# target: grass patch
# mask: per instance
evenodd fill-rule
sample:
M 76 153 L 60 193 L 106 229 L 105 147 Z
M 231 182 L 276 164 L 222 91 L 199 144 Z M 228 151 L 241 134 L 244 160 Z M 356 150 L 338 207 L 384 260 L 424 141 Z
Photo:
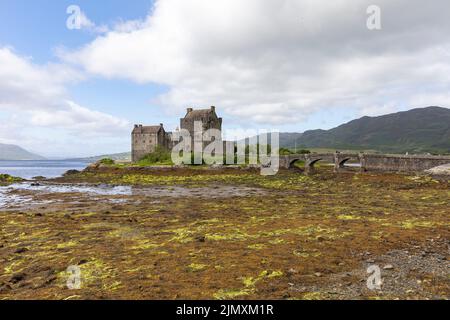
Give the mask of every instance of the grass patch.
M 15 177 L 8 174 L 0 174 L 0 184 L 9 184 L 17 182 L 19 182 L 23 181 L 23 179 L 19 177 Z
M 203 270 L 208 266 L 204 264 L 192 263 L 188 266 L 188 270 L 192 272 L 195 272 Z
M 166 149 L 160 146 L 157 146 L 153 152 L 146 155 L 137 162 L 137 165 L 140 166 L 163 165 L 173 165 L 173 163 L 171 157 L 171 153 Z
M 115 163 L 115 161 L 113 159 L 109 158 L 104 158 L 100 160 L 99 163 L 105 165 L 114 165 Z
M 228 300 L 233 299 L 251 294 L 252 292 L 251 290 L 245 289 L 236 290 L 232 289 L 222 289 L 213 295 L 213 297 L 218 300 Z

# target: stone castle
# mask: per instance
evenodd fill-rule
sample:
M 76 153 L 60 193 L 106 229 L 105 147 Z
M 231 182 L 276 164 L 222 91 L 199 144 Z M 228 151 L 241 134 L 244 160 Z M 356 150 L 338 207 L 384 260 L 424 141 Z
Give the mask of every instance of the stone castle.
M 146 155 L 155 151 L 158 146 L 170 150 L 174 144 L 172 132 L 166 132 L 162 123 L 159 125 L 149 126 L 135 125 L 132 134 L 132 161 L 136 162 Z M 214 105 L 210 109 L 198 109 L 188 108 L 185 117 L 180 119 L 180 128 L 188 130 L 192 140 L 192 146 L 194 142 L 194 122 L 197 121 L 202 123 L 202 128 L 203 132 L 210 129 L 215 129 L 222 130 L 222 118 L 218 118 Z

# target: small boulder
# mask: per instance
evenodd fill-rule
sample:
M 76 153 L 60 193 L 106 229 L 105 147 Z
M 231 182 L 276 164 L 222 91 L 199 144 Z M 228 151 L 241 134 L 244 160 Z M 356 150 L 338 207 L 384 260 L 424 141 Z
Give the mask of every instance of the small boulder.
M 288 270 L 288 274 L 295 274 L 299 272 L 295 269 L 291 268 Z
M 16 273 L 18 274 L 14 274 L 10 279 L 9 282 L 15 284 L 19 282 L 24 280 L 26 276 L 24 273 Z
M 196 239 L 196 241 L 201 242 L 205 242 L 206 241 L 206 237 L 202 235 L 203 236 L 198 236 L 194 239 Z
M 29 249 L 24 247 L 19 247 L 21 248 L 17 248 L 14 252 L 15 254 L 19 254 L 29 251 Z
M 5 293 L 11 290 L 12 290 L 12 288 L 9 284 L 5 283 L 0 283 L 0 293 Z

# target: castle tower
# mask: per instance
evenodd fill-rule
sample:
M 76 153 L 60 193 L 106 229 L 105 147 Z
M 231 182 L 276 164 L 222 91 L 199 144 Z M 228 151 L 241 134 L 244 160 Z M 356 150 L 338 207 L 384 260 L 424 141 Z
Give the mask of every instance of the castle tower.
M 187 112 L 184 118 L 180 119 L 180 125 L 181 129 L 185 129 L 189 131 L 191 138 L 192 145 L 192 149 L 195 141 L 201 141 L 201 136 L 195 136 L 194 131 L 194 122 L 201 122 L 202 126 L 202 133 L 210 129 L 215 129 L 222 130 L 222 118 L 217 117 L 216 111 L 214 106 L 212 106 L 208 109 L 199 109 L 195 110 L 192 108 L 187 108 Z M 210 143 L 208 142 L 203 142 L 203 148 Z

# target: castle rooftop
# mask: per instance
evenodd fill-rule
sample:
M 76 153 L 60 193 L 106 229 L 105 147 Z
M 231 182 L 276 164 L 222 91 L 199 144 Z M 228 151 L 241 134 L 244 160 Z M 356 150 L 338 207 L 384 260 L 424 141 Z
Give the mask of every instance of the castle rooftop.
M 185 117 L 185 119 L 200 119 L 203 117 L 205 117 L 212 113 L 215 113 L 215 108 L 213 105 L 211 108 L 207 109 L 200 109 L 194 110 L 193 108 L 189 108 L 187 109 L 187 113 Z
M 141 133 L 156 134 L 163 128 L 163 124 L 162 124 L 155 126 L 151 126 L 135 125 L 135 126 L 132 133 Z

